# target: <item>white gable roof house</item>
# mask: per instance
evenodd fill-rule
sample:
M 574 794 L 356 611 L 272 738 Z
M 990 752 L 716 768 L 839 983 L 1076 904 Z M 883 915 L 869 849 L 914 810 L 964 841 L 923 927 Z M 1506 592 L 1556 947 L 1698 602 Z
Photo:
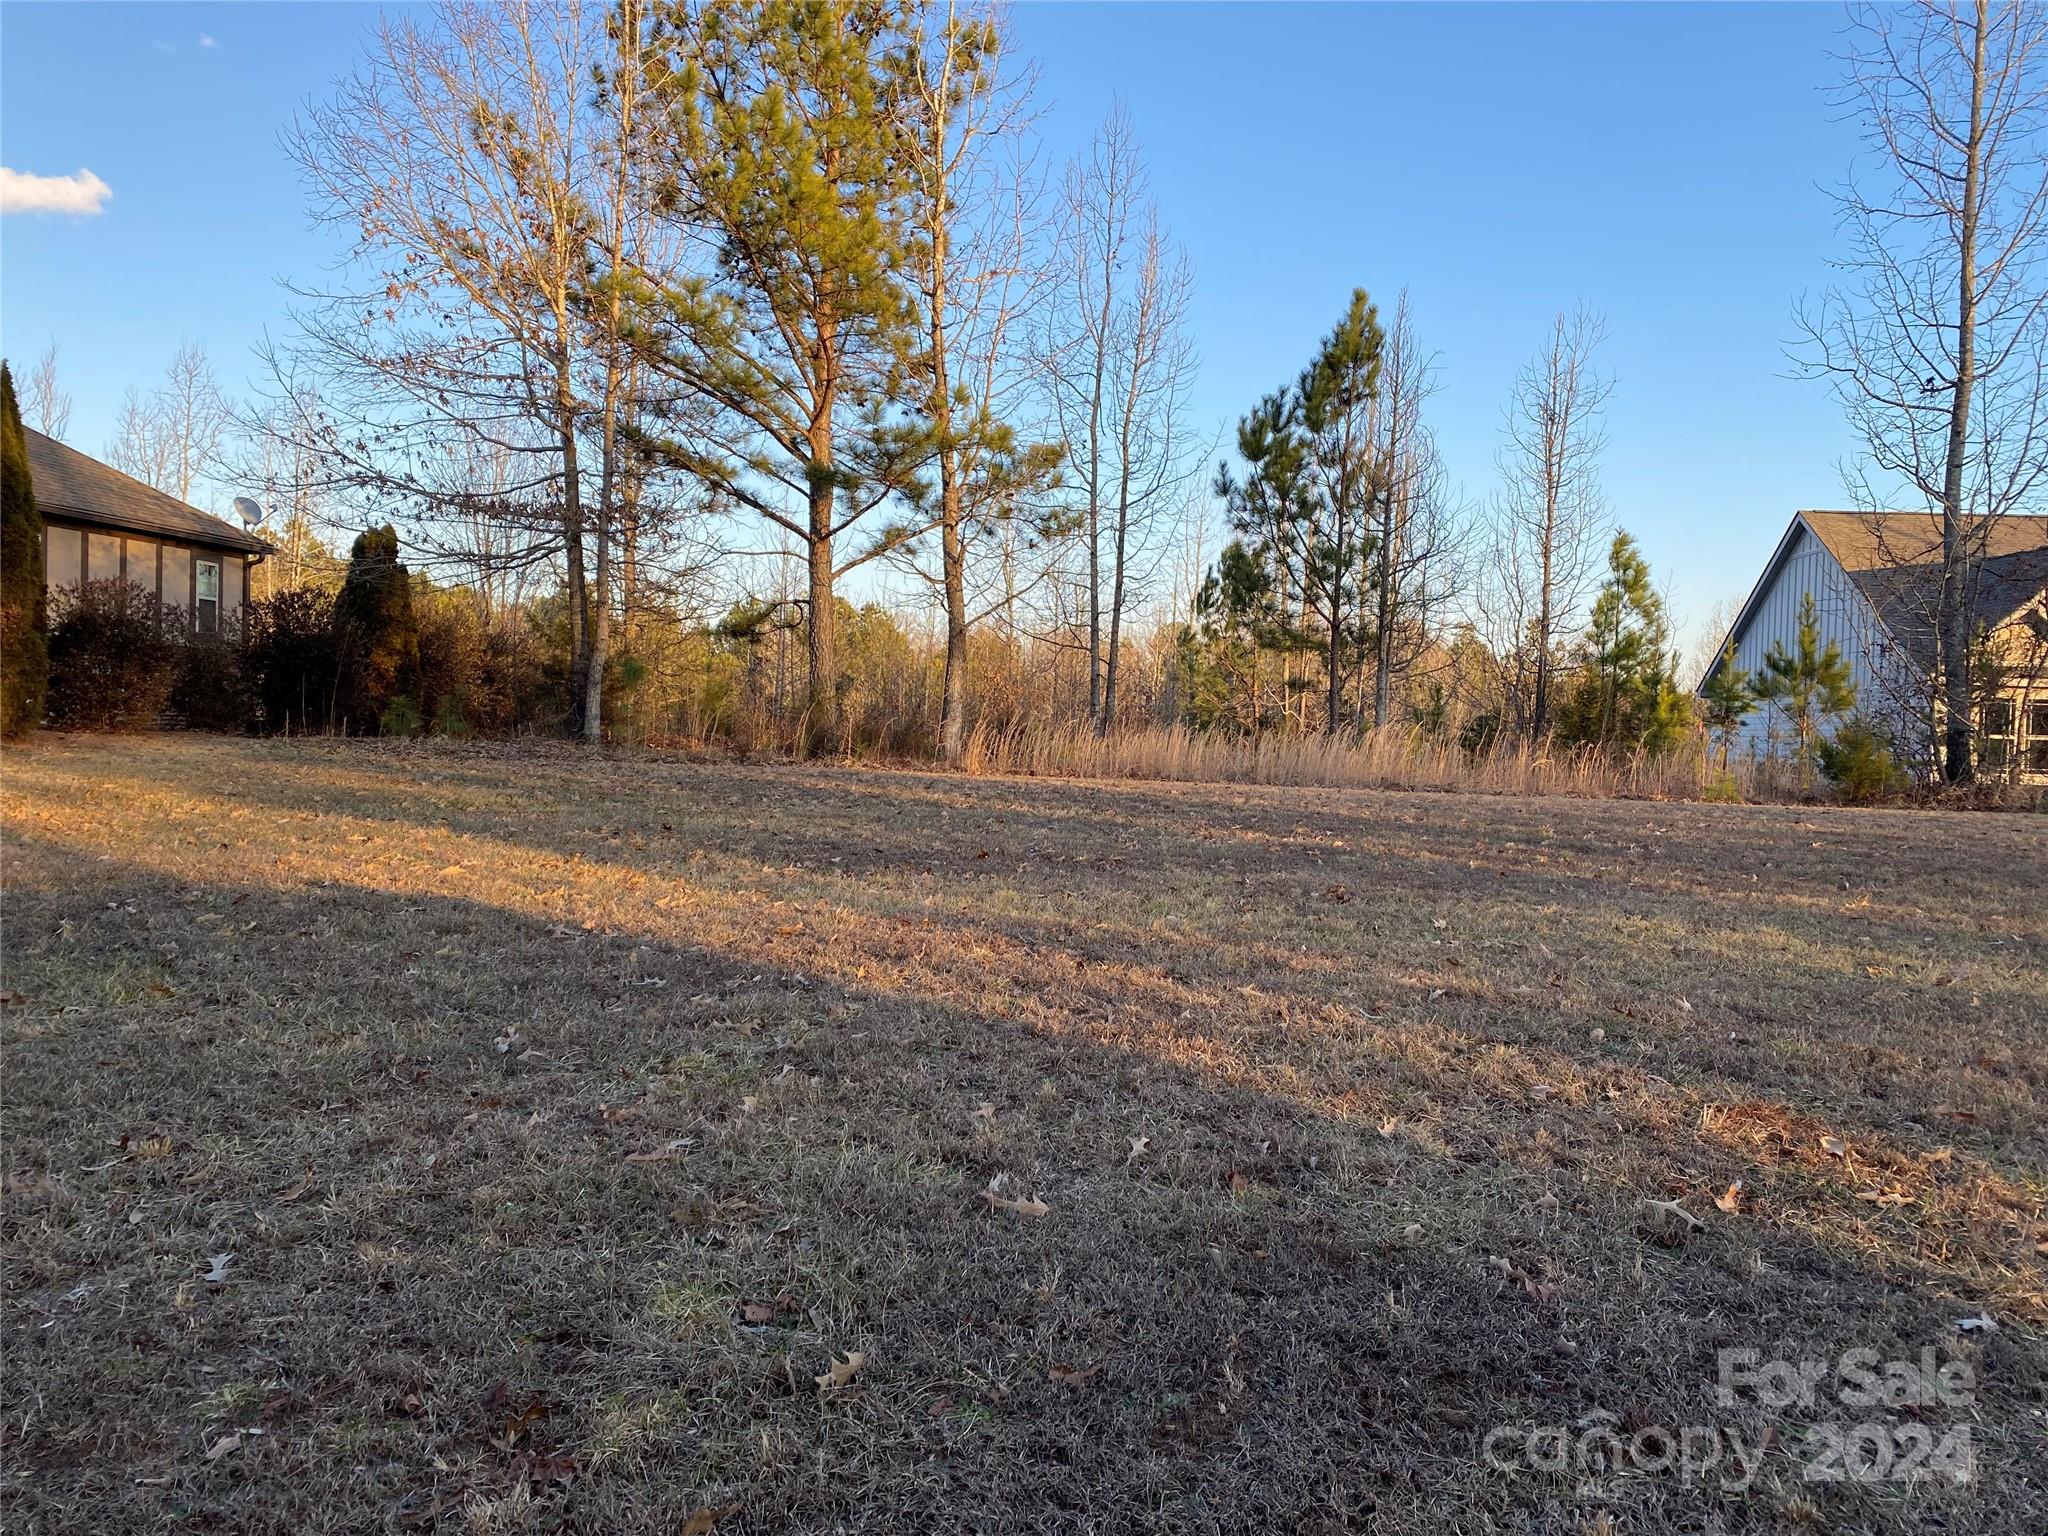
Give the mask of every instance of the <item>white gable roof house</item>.
M 1858 710 L 1889 731 L 1908 758 L 1918 743 L 1925 768 L 1939 722 L 1933 618 L 1940 580 L 1941 523 L 1934 513 L 1803 511 L 1796 514 L 1738 615 L 1717 657 L 1698 683 L 1701 688 L 1725 665 L 1730 642 L 1740 670 L 1754 674 L 1774 645 L 1796 652 L 1800 610 L 1806 594 L 1814 599 L 1822 646 L 1836 642 L 1856 679 Z M 1973 569 L 1978 616 L 2003 664 L 1997 696 L 1985 703 L 1976 726 L 1982 774 L 2048 784 L 2048 516 L 2001 517 L 1982 535 L 1982 556 Z M 1761 704 L 1746 717 L 1735 739 L 1737 751 L 1758 757 L 1784 755 L 1793 740 L 1790 722 L 1775 705 Z

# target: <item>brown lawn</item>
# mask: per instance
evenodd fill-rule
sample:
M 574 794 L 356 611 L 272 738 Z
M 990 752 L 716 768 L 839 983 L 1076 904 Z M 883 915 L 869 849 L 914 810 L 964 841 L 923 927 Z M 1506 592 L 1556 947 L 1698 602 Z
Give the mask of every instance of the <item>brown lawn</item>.
M 473 749 L 159 738 L 46 740 L 5 756 L 5 1524 L 9 1531 L 745 1531 L 2034 1532 L 2048 1523 L 2048 820 L 2029 817 L 1007 780 Z M 1718 1396 L 1721 1350 L 1833 1365 L 1849 1350 L 1968 1369 L 1966 1403 L 1846 1405 L 1831 1373 L 1810 1405 Z M 1525 1431 L 1565 1431 L 1575 1465 L 1532 1458 Z M 1694 1467 L 1662 1465 L 1660 1434 L 1695 1433 Z

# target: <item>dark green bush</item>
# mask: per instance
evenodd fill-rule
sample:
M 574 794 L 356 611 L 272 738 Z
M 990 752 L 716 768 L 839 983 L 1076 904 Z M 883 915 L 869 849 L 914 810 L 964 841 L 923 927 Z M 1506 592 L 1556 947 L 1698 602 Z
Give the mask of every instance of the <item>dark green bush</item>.
M 251 605 L 247 611 L 244 662 L 258 728 L 270 732 L 319 732 L 332 728 L 336 705 L 337 660 L 332 596 L 314 589 L 300 587 Z
M 186 726 L 195 729 L 224 732 L 244 732 L 254 723 L 255 705 L 243 639 L 244 623 L 239 615 L 228 618 L 214 632 L 186 634 L 176 646 L 177 659 L 168 710 Z
M 1818 754 L 1822 774 L 1837 786 L 1845 802 L 1856 804 L 1872 803 L 1901 788 L 1904 779 L 1893 756 L 1888 738 L 1861 715 L 1852 716 L 1832 737 L 1819 743 Z
M 49 634 L 49 702 L 54 723 L 72 729 L 109 731 L 149 729 L 166 713 L 178 676 L 180 649 L 176 637 L 183 615 L 177 611 L 167 612 L 152 593 L 136 584 L 115 580 L 98 580 L 59 590 L 51 600 Z

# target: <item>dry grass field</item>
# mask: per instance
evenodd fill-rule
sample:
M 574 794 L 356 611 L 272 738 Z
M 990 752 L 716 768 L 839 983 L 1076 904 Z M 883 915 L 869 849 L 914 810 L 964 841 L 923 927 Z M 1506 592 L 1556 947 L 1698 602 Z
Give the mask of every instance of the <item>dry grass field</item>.
M 1558 1532 L 2037 1532 L 2048 1527 L 2048 824 L 2043 818 L 1183 785 L 1109 785 L 470 749 L 164 738 L 44 740 L 5 756 L 4 1524 L 10 1532 Z M 1831 1364 L 1850 1349 L 1968 1371 L 1966 1401 L 1848 1407 L 1832 1375 L 1808 1405 L 1719 1395 L 1721 1351 Z M 1713 1466 L 1662 1463 L 1658 1435 L 1694 1429 L 1743 1448 Z M 1572 1437 L 1562 1466 L 1516 1437 L 1549 1425 Z M 1831 1454 L 1861 1424 L 1888 1449 Z

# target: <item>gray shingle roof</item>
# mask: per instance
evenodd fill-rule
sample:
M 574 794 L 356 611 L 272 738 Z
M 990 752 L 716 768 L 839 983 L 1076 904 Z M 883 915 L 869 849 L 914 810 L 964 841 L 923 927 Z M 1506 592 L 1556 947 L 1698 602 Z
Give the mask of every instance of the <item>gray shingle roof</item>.
M 1931 669 L 1937 660 L 1934 625 L 1941 580 L 1941 518 L 1933 513 L 1808 512 L 1801 516 L 1876 610 L 1893 642 L 1922 666 Z M 2048 586 L 2048 517 L 2012 515 L 1997 519 L 1988 530 L 1972 528 L 1974 609 L 1979 622 L 1994 628 L 2017 615 Z
M 42 433 L 24 428 L 36 504 L 44 512 L 130 531 L 174 538 L 230 550 L 267 554 L 273 546 L 223 520 L 198 510 Z

